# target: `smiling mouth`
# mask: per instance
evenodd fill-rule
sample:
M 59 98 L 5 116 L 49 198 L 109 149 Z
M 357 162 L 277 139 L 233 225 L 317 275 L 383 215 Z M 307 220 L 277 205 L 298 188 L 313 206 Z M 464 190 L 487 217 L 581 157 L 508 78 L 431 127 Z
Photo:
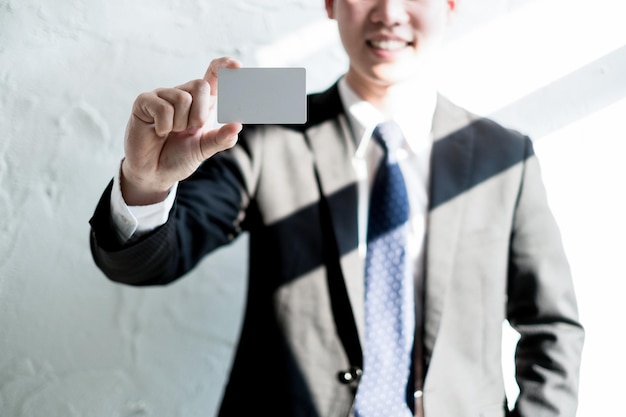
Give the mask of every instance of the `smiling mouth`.
M 377 41 L 371 40 L 367 40 L 366 42 L 368 46 L 376 49 L 388 51 L 397 51 L 414 45 L 414 42 L 410 42 L 399 40 L 381 40 Z

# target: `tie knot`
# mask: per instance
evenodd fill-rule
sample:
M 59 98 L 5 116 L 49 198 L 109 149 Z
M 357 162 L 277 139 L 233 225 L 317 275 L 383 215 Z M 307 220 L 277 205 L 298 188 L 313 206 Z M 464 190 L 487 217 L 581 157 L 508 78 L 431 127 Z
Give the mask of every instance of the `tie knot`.
M 404 137 L 399 125 L 393 121 L 387 121 L 377 125 L 373 133 L 373 137 L 383 148 L 388 157 L 395 160 L 395 154 L 401 147 L 404 141 Z

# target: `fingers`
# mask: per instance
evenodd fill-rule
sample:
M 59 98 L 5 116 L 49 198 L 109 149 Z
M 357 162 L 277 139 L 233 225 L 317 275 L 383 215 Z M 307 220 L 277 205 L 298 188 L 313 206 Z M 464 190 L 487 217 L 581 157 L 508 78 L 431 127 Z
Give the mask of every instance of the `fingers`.
M 204 79 L 209 83 L 211 90 L 211 95 L 217 95 L 217 84 L 218 72 L 220 68 L 240 68 L 241 64 L 238 60 L 228 57 L 223 57 L 212 60 L 205 74 Z
M 178 87 L 177 88 L 188 93 L 192 99 L 187 110 L 186 130 L 196 130 L 201 128 L 210 119 L 210 113 L 212 109 L 211 88 L 208 82 L 202 79 L 203 80 L 194 80 L 186 83 Z
M 213 109 L 217 92 L 217 80 L 219 68 L 241 68 L 240 62 L 227 56 L 213 60 L 210 64 L 203 79 L 190 81 L 174 88 L 161 88 L 149 93 L 142 93 L 136 100 L 133 107 L 133 115 L 143 123 L 145 127 L 153 127 L 157 136 L 164 137 L 171 133 L 188 132 L 192 134 L 204 127 L 209 120 Z
M 171 132 L 181 132 L 187 130 L 190 108 L 194 100 L 192 96 L 189 92 L 175 88 L 170 88 L 166 89 L 159 89 L 155 90 L 155 94 L 160 100 L 155 101 L 155 106 L 157 105 L 155 113 L 155 129 L 159 135 L 163 136 Z
M 210 112 L 210 86 L 205 80 L 194 80 L 175 88 L 161 88 L 149 93 L 143 93 L 137 98 L 133 107 L 133 115 L 148 125 L 154 125 L 155 133 L 162 138 L 172 132 L 194 131 L 201 128 L 209 120 Z
M 174 89 L 163 89 L 152 92 L 140 94 L 135 101 L 133 107 L 132 116 L 142 122 L 149 127 L 154 124 L 154 129 L 157 135 L 161 137 L 165 136 L 174 130 L 176 125 L 182 125 L 181 121 L 185 116 L 181 113 L 186 113 L 184 103 L 189 100 L 180 92 L 174 91 Z

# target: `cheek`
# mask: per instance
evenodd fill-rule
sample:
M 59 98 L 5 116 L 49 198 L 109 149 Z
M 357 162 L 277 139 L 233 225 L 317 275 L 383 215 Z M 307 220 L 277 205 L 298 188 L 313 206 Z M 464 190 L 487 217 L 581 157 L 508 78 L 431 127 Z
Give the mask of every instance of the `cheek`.
M 351 39 L 352 40 L 361 39 L 363 35 L 362 34 L 363 20 L 358 14 L 354 13 L 346 13 L 341 14 L 337 13 L 336 18 L 340 34 L 343 39 L 347 40 Z
M 438 33 L 443 31 L 447 25 L 448 21 L 448 15 L 444 8 L 433 8 L 427 15 L 423 16 L 422 20 L 422 24 L 423 24 L 428 33 Z
M 434 4 L 427 0 L 423 3 L 417 3 L 411 14 L 411 24 L 417 31 L 427 35 L 440 32 L 447 26 L 448 18 L 448 9 L 441 4 Z M 442 2 L 444 0 L 436 0 Z
M 367 1 L 340 1 L 335 5 L 334 14 L 335 19 L 339 22 L 350 25 L 362 25 L 367 21 L 371 6 L 369 6 Z

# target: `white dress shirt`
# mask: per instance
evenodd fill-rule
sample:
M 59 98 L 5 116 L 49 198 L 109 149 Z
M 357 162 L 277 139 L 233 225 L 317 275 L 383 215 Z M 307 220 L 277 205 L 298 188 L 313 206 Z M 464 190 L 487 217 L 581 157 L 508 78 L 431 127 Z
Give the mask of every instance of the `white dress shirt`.
M 124 243 L 133 238 L 153 230 L 162 225 L 167 221 L 170 211 L 173 206 L 178 185 L 177 183 L 173 186 L 165 200 L 155 204 L 140 206 L 128 206 L 122 196 L 120 179 L 121 169 L 121 164 L 115 176 L 111 193 L 110 210 L 113 224 L 117 233 L 120 243 Z
M 432 148 L 432 122 L 437 100 L 437 94 L 435 89 L 426 88 L 421 91 L 415 91 L 411 97 L 411 105 L 399 106 L 401 110 L 395 113 L 393 120 L 398 123 L 405 137 L 405 142 L 397 157 L 406 184 L 410 210 L 409 219 L 410 227 L 408 241 L 408 250 L 414 266 L 415 298 L 419 300 L 423 299 L 423 290 L 425 241 L 429 198 L 430 159 Z M 353 162 L 358 181 L 358 200 L 359 253 L 364 260 L 367 250 L 366 244 L 369 201 L 369 195 L 377 168 L 383 156 L 383 149 L 371 137 L 376 125 L 387 120 L 383 114 L 370 103 L 361 99 L 349 86 L 344 77 L 339 81 L 339 91 L 357 147 Z M 421 326 L 423 318 L 422 308 L 416 308 L 416 322 Z

